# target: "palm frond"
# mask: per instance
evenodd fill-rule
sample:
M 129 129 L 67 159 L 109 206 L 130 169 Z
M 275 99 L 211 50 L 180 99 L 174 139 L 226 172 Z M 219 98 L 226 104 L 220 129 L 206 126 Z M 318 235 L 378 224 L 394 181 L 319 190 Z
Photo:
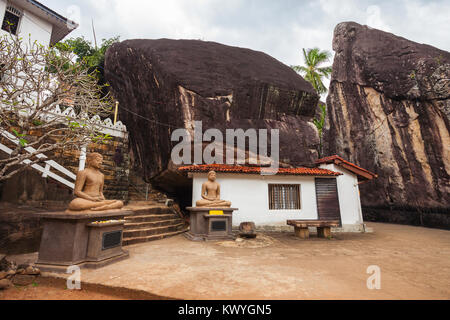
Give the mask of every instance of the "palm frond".
M 291 66 L 291 68 L 302 75 L 304 79 L 311 83 L 316 91 L 320 94 L 326 93 L 328 91 L 322 81 L 322 78 L 328 78 L 331 74 L 332 70 L 332 66 L 320 67 L 318 66 L 329 61 L 331 57 L 331 53 L 328 51 L 322 51 L 317 47 L 314 48 L 302 49 L 304 61 L 304 66 Z
M 306 67 L 302 66 L 291 66 L 292 69 L 297 72 L 303 75 L 307 73 L 308 71 L 308 69 Z
M 331 75 L 332 71 L 332 67 L 321 67 L 323 68 L 319 68 L 318 67 L 317 72 L 321 74 L 327 78 Z

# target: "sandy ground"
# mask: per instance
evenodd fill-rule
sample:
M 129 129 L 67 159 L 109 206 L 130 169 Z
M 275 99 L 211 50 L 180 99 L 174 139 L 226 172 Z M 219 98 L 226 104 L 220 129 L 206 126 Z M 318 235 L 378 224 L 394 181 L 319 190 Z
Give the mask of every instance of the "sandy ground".
M 144 291 L 152 295 L 183 299 L 450 299 L 450 231 L 389 224 L 367 223 L 374 229 L 374 233 L 336 233 L 331 240 L 312 237 L 307 240 L 298 239 L 291 233 L 265 233 L 258 243 L 238 243 L 192 242 L 185 239 L 182 235 L 158 241 L 126 247 L 130 254 L 130 259 L 96 270 L 83 269 L 81 277 L 83 290 L 88 285 L 94 285 L 88 299 L 112 298 L 99 296 L 95 291 L 95 285 L 109 286 Z M 374 265 L 381 269 L 381 290 L 369 290 L 366 284 L 368 277 L 367 268 Z M 17 294 L 17 288 L 11 288 L 0 299 L 27 299 L 26 295 Z M 28 290 L 39 288 L 46 290 L 45 286 L 38 286 Z
M 125 288 L 113 288 L 92 284 L 84 284 L 81 290 L 71 290 L 67 289 L 66 280 L 62 279 L 38 277 L 33 284 L 26 286 L 15 286 L 7 290 L 0 291 L 0 300 L 159 300 L 164 299 L 145 292 L 127 289 Z

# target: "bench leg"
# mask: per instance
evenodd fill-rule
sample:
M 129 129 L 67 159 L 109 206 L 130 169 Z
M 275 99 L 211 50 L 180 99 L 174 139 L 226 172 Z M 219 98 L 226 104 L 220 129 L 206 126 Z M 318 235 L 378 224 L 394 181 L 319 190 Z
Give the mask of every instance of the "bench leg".
M 306 228 L 295 227 L 295 235 L 298 237 L 302 239 L 306 239 L 309 238 L 309 230 L 310 229 Z
M 318 237 L 323 238 L 327 238 L 331 237 L 331 227 L 317 227 L 317 233 Z

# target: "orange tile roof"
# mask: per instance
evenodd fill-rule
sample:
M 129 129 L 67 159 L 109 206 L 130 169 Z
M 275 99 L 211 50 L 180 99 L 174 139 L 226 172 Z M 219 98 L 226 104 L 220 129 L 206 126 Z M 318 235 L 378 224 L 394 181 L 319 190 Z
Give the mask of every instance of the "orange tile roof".
M 316 164 L 331 163 L 338 165 L 342 163 L 346 164 L 348 170 L 352 171 L 351 168 L 352 168 L 363 171 L 374 178 L 378 178 L 378 175 L 356 165 L 350 162 L 345 160 L 341 157 L 337 155 L 335 155 L 331 156 L 325 157 L 316 161 Z M 353 171 L 354 173 L 358 174 L 357 172 Z
M 213 171 L 225 173 L 232 173 L 255 174 L 261 174 L 261 167 L 257 167 L 233 165 L 219 164 L 205 164 L 203 165 L 196 165 L 184 166 L 177 169 L 185 172 L 206 172 Z M 342 173 L 335 172 L 327 169 L 299 167 L 300 168 L 279 168 L 276 174 L 279 175 L 293 175 L 316 176 L 338 176 Z M 275 170 L 275 169 L 267 167 L 262 170 Z

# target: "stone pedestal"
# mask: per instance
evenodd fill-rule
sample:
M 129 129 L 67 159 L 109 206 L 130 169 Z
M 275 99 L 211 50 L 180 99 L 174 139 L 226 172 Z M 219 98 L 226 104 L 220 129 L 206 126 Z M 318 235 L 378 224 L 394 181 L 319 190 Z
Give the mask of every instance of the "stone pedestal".
M 219 208 L 197 207 L 189 207 L 185 209 L 190 210 L 190 231 L 184 234 L 189 239 L 195 241 L 204 241 L 227 240 L 234 240 L 235 238 L 232 232 L 232 219 L 233 211 L 239 210 L 235 208 Z
M 128 252 L 122 249 L 122 240 L 124 221 L 124 217 L 132 214 L 132 211 L 118 210 L 89 213 L 69 213 L 63 212 L 41 213 L 37 214 L 41 219 L 43 230 L 39 252 L 38 260 L 36 264 L 42 271 L 65 272 L 68 266 L 76 265 L 80 267 L 93 268 L 98 268 L 117 261 L 124 259 L 128 257 Z M 118 220 L 118 222 L 100 223 L 95 222 L 104 222 L 110 220 Z

